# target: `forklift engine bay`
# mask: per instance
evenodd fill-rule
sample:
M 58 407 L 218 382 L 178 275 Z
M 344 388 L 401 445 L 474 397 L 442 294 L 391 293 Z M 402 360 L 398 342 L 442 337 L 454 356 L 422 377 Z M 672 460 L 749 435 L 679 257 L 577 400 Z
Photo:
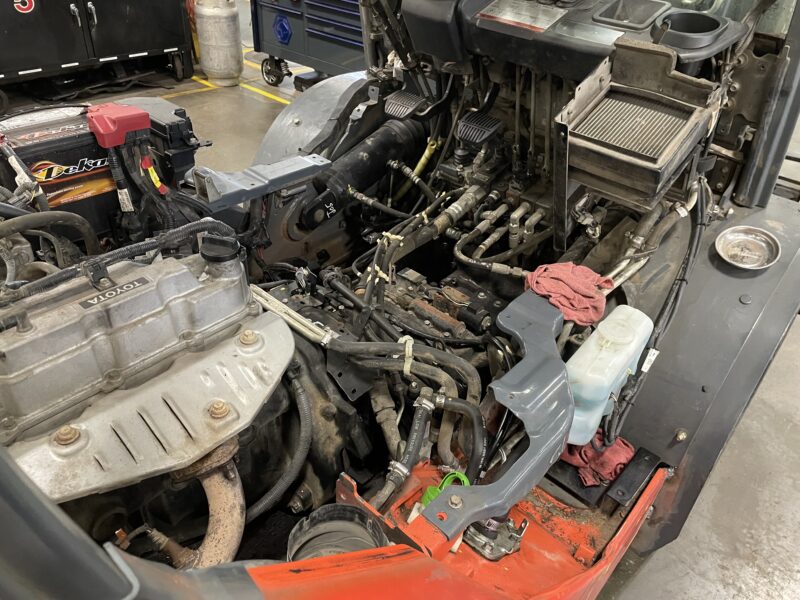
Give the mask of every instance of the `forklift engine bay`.
M 665 2 L 658 0 L 360 0 L 367 71 L 328 78 L 299 96 L 269 127 L 252 167 L 228 173 L 193 164 L 199 140 L 185 111 L 161 99 L 135 98 L 107 104 L 26 110 L 0 118 L 0 432 L 7 534 L 23 536 L 52 566 L 17 565 L 20 575 L 0 583 L 2 597 L 17 597 L 26 578 L 53 577 L 60 598 L 97 597 L 174 598 L 324 597 L 595 598 L 628 547 L 646 555 L 674 539 L 798 309 L 800 218 L 796 202 L 771 194 L 796 118 L 800 16 L 772 19 L 774 0 Z

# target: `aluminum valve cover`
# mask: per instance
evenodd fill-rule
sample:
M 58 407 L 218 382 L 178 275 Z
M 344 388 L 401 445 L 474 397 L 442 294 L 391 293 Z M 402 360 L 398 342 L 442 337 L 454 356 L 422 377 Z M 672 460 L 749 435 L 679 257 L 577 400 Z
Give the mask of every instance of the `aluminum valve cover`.
M 41 435 L 79 414 L 94 395 L 125 387 L 133 387 L 166 371 L 179 354 L 207 349 L 221 337 L 260 310 L 251 302 L 243 267 L 238 260 L 208 264 L 199 254 L 183 259 L 168 258 L 145 265 L 133 262 L 118 263 L 109 268 L 110 283 L 100 289 L 94 288 L 86 277 L 81 277 L 0 310 L 1 315 L 27 312 L 31 327 L 23 331 L 12 329 L 0 332 L 0 443 Z

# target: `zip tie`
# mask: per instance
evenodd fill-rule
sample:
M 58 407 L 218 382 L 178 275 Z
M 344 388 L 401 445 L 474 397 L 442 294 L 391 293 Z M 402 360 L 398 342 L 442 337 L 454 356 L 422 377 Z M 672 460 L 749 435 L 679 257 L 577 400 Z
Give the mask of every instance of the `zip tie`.
M 428 216 L 426 211 L 422 211 L 420 214 L 424 224 L 427 225 L 428 223 Z
M 405 345 L 404 352 L 403 374 L 408 378 L 411 374 L 411 364 L 413 360 L 413 350 L 414 338 L 409 335 L 405 335 L 398 339 L 398 343 L 402 343 Z
M 400 235 L 394 234 L 388 231 L 384 231 L 383 236 L 387 239 L 391 241 L 403 241 L 404 237 Z
M 390 279 L 389 275 L 382 271 L 381 267 L 375 266 L 374 270 L 371 264 L 364 272 L 370 273 L 372 277 L 383 279 L 386 283 L 391 283 L 391 279 Z

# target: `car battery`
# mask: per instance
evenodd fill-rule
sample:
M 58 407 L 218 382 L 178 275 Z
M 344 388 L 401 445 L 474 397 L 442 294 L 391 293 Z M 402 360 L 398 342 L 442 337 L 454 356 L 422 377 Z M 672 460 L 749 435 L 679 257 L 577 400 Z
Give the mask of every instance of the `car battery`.
M 108 151 L 100 145 L 90 129 L 85 107 L 58 107 L 53 109 L 36 110 L 0 121 L 0 130 L 20 159 L 24 162 L 47 196 L 50 209 L 76 212 L 88 220 L 100 235 L 112 230 L 115 215 L 119 209 L 117 189 L 108 165 Z M 152 159 L 162 181 L 174 187 L 194 164 L 194 153 L 201 144 L 192 131 L 191 122 L 181 108 L 160 98 L 133 98 L 117 102 L 138 107 L 150 114 L 150 139 Z M 12 190 L 16 187 L 14 170 L 4 161 L 0 161 L 0 185 Z

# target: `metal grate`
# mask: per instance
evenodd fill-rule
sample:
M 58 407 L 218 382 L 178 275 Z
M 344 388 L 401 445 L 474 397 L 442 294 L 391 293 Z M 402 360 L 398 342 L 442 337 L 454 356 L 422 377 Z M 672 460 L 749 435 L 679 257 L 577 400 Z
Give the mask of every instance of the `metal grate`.
M 574 133 L 609 147 L 619 149 L 651 159 L 657 160 L 679 133 L 692 114 L 691 110 L 667 105 L 653 100 L 621 92 L 610 92 L 584 120 L 575 128 Z

